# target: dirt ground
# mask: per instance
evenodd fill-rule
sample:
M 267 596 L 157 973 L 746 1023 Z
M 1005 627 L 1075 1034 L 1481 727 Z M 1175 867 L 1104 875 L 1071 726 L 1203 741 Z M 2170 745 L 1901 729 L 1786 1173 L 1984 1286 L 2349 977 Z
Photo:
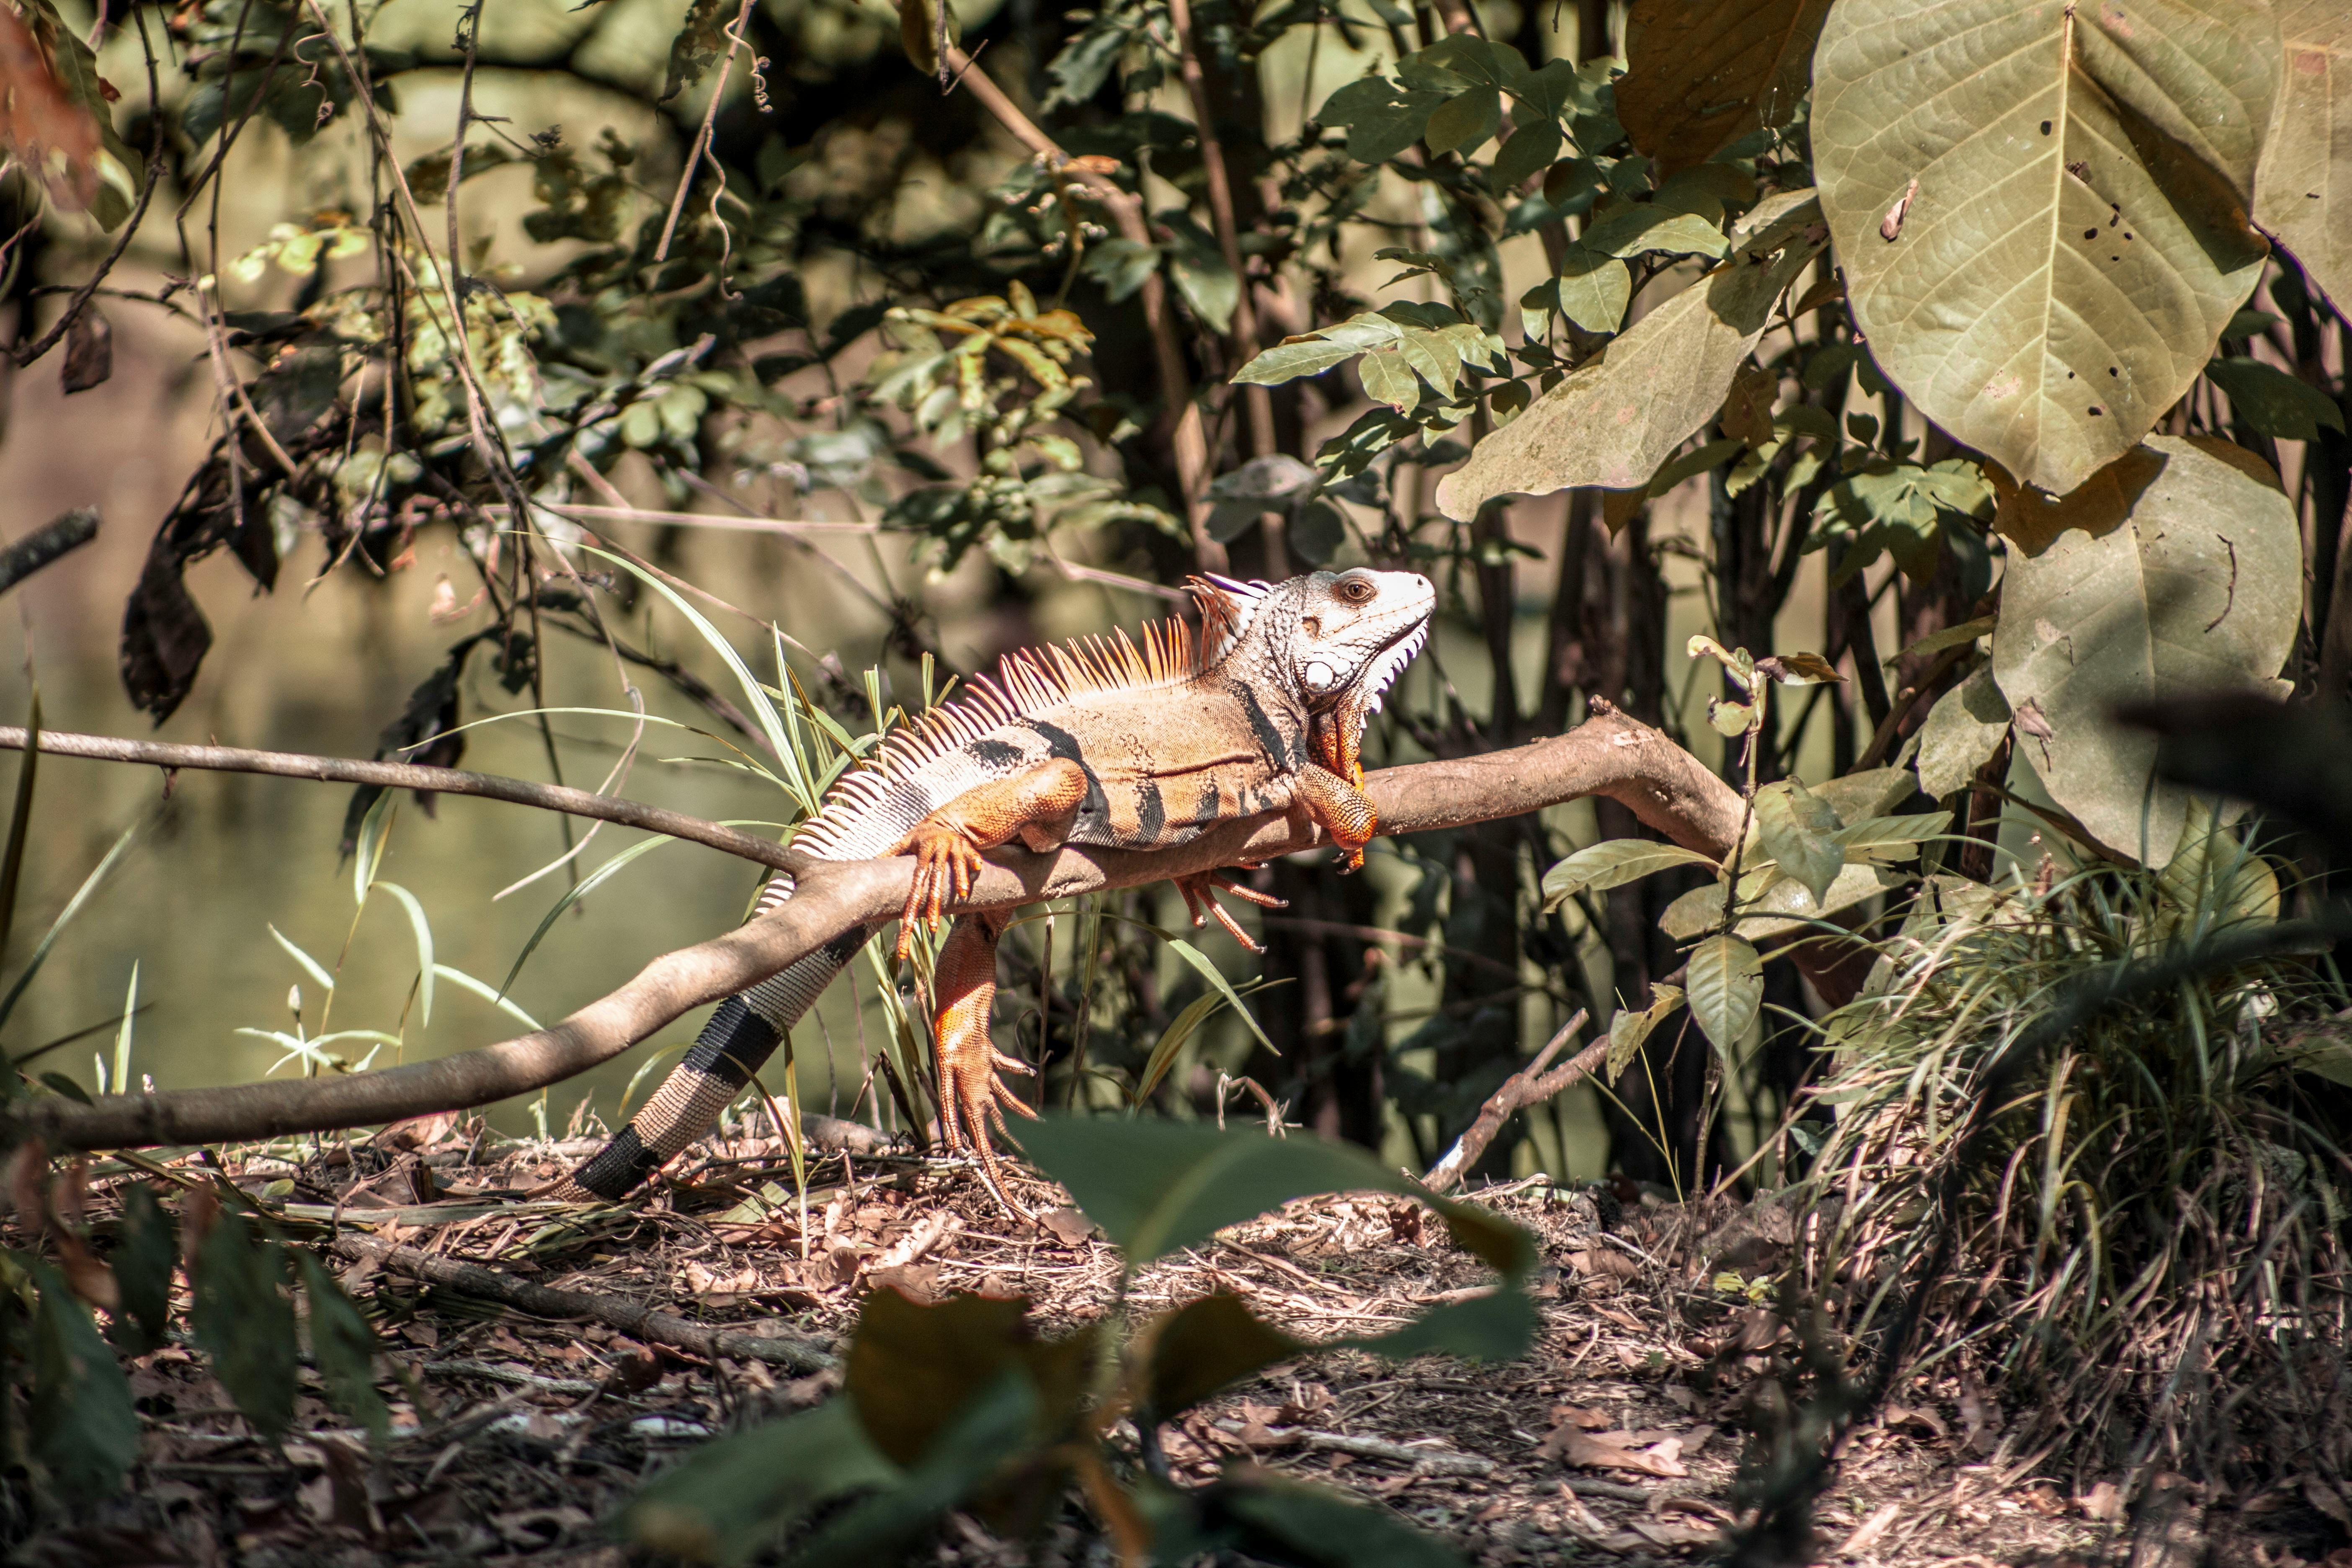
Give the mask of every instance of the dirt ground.
M 1475 1194 L 1534 1231 L 1544 1251 L 1538 1342 L 1524 1360 L 1484 1368 L 1431 1357 L 1393 1367 L 1350 1351 L 1302 1358 L 1234 1389 L 1167 1429 L 1166 1455 L 1181 1480 L 1243 1461 L 1348 1490 L 1447 1539 L 1477 1564 L 1695 1562 L 1718 1551 L 1744 1444 L 1748 1385 L 1775 1351 L 1773 1316 L 1720 1277 L 1768 1275 L 1790 1240 L 1787 1215 L 1771 1207 L 1682 1206 L 1555 1191 L 1538 1180 Z M 600 1566 L 642 1560 L 613 1543 L 604 1522 L 642 1482 L 712 1433 L 825 1398 L 839 1374 L 648 1345 L 603 1324 L 545 1321 L 339 1255 L 344 1284 L 378 1320 L 394 1436 L 380 1461 L 320 1399 L 308 1367 L 293 1438 L 275 1447 L 255 1436 L 197 1357 L 175 1344 L 135 1362 L 131 1378 L 146 1432 L 129 1496 L 24 1544 L 15 1560 L 44 1567 L 499 1562 Z M 1117 1284 L 1118 1255 L 1066 1207 L 1029 1228 L 1001 1214 L 962 1171 L 912 1159 L 829 1161 L 813 1172 L 806 1234 L 772 1181 L 778 1151 L 759 1140 L 708 1144 L 637 1205 L 593 1214 L 520 1199 L 592 1143 L 496 1145 L 460 1124 L 421 1151 L 229 1161 L 240 1184 L 296 1225 L 332 1218 L 351 1234 L 488 1266 L 527 1283 L 660 1307 L 713 1327 L 838 1342 L 877 1283 L 923 1300 L 956 1290 L 1026 1297 L 1047 1329 L 1100 1312 Z M 1856 1433 L 1818 1517 L 1823 1561 L 1874 1564 L 2210 1563 L 2352 1568 L 2344 1529 L 2294 1493 L 2216 1498 L 2175 1477 L 2168 1530 L 2126 1536 L 2108 1485 L 2074 1495 L 2018 1461 L 1996 1396 L 1950 1381 L 1906 1386 L 1879 1421 Z M 1303 1201 L 1145 1271 L 1129 1295 L 1144 1310 L 1222 1289 L 1241 1292 L 1260 1315 L 1304 1336 L 1377 1331 L 1492 1279 L 1415 1205 L 1361 1196 Z M 943 1531 L 930 1559 L 943 1564 L 1111 1563 L 1111 1550 L 1074 1501 L 1034 1551 L 998 1542 L 961 1516 Z M 1034 1183 L 1025 1195 L 1050 1209 L 1058 1192 Z M 91 1215 L 108 1212 L 100 1168 Z

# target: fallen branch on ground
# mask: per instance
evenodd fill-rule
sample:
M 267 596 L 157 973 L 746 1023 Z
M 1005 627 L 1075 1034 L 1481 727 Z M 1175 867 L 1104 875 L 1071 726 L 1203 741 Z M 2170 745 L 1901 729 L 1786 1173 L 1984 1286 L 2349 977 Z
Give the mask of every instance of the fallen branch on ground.
M 1605 1034 L 1556 1070 L 1545 1071 L 1551 1059 L 1586 1021 L 1587 1013 L 1580 1007 L 1527 1067 L 1507 1079 L 1484 1104 L 1474 1121 L 1423 1180 L 1433 1192 L 1450 1191 L 1487 1149 L 1509 1116 L 1522 1108 L 1544 1102 L 1584 1078 L 1605 1059 L 1610 1041 Z
M 692 1009 L 755 984 L 844 931 L 889 921 L 905 904 L 914 867 L 911 858 L 815 863 L 795 856 L 800 891 L 782 907 L 724 935 L 656 958 L 625 985 L 551 1026 L 479 1049 L 364 1074 L 97 1098 L 88 1105 L 58 1095 L 22 1100 L 0 1112 L 0 1147 L 37 1135 L 56 1151 L 205 1144 L 362 1126 L 488 1104 L 556 1084 L 616 1057 Z M 1379 770 L 1365 784 L 1386 833 L 1403 835 L 1512 816 L 1576 798 L 1606 795 L 1681 844 L 1717 857 L 1727 854 L 1742 820 L 1740 795 L 1685 749 L 1605 704 L 1570 733 L 1508 751 Z M 1008 908 L 1273 858 L 1328 844 L 1307 818 L 1267 815 L 1226 823 L 1186 845 L 1156 853 L 1066 848 L 1046 855 L 995 850 L 963 910 Z
M 430 1255 L 412 1247 L 347 1234 L 330 1243 L 332 1251 L 354 1261 L 368 1262 L 419 1281 L 500 1303 L 555 1321 L 584 1319 L 602 1323 L 647 1342 L 684 1350 L 699 1356 L 757 1360 L 806 1374 L 837 1364 L 827 1349 L 816 1342 L 798 1336 L 746 1334 L 716 1329 L 620 1298 L 540 1287 L 483 1266 Z
M 167 770 L 188 769 L 233 772 L 487 798 L 612 822 L 701 844 L 770 867 L 797 873 L 814 864 L 807 856 L 773 841 L 685 814 L 570 787 L 434 766 L 205 745 L 169 743 L 44 730 L 37 743 L 41 754 L 151 765 Z M 24 750 L 28 731 L 18 726 L 0 726 L 0 750 Z

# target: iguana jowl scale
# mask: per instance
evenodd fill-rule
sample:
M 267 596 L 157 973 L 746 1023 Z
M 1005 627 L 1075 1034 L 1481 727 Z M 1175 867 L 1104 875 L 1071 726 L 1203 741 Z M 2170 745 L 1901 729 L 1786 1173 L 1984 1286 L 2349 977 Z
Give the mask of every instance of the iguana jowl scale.
M 1174 620 L 1145 628 L 1139 647 L 1123 634 L 1008 655 L 997 672 L 884 743 L 873 763 L 845 775 L 793 841 L 816 858 L 849 861 L 912 853 L 919 860 L 898 943 L 903 960 L 918 920 L 937 928 L 946 906 L 969 895 L 983 851 L 1015 839 L 1040 852 L 1064 846 L 1147 850 L 1181 846 L 1214 824 L 1301 808 L 1339 844 L 1351 870 L 1378 824 L 1360 784 L 1362 728 L 1426 637 L 1435 595 L 1421 574 L 1360 570 L 1305 575 L 1276 584 L 1195 578 L 1188 584 L 1202 616 L 1199 633 Z M 684 1059 L 631 1122 L 554 1189 L 552 1196 L 617 1199 L 702 1135 L 876 929 L 851 931 L 720 1005 Z M 989 1033 L 997 942 L 1010 911 L 959 915 L 934 966 L 933 1014 L 941 1128 L 950 1150 L 971 1150 L 990 1189 L 1009 1209 L 988 1128 L 1008 1108 L 1032 1115 L 997 1074 L 1032 1069 L 993 1048 Z M 1212 872 L 1174 878 L 1197 926 L 1210 914 L 1255 947 L 1213 900 L 1216 890 L 1275 903 Z M 793 878 L 780 874 L 762 892 L 761 914 L 793 896 Z

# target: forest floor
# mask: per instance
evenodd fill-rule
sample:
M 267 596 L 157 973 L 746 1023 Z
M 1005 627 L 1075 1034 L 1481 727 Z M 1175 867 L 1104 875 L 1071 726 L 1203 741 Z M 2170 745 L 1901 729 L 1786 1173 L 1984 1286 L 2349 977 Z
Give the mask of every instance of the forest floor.
M 1785 1342 L 1774 1316 L 1717 1278 L 1769 1274 L 1791 1238 L 1789 1215 L 1771 1205 L 1634 1204 L 1602 1228 L 1592 1199 L 1536 1183 L 1472 1194 L 1531 1229 L 1541 1243 L 1540 1335 L 1528 1357 L 1494 1367 L 1429 1358 L 1392 1366 L 1351 1351 L 1305 1357 L 1234 1388 L 1167 1429 L 1166 1454 L 1179 1479 L 1202 1480 L 1239 1461 L 1344 1489 L 1446 1538 L 1476 1564 L 1683 1563 L 1710 1556 L 1730 1521 L 1751 1383 Z M 650 1559 L 613 1544 L 606 1521 L 645 1479 L 717 1431 L 826 1398 L 840 1374 L 650 1345 L 603 1324 L 543 1320 L 417 1279 L 348 1243 L 331 1258 L 377 1323 L 397 1385 L 392 1441 L 380 1460 L 327 1407 L 307 1366 L 294 1435 L 279 1446 L 257 1438 L 198 1359 L 171 1346 L 132 1363 L 143 1453 L 128 1496 L 24 1543 L 14 1560 L 44 1567 L 457 1562 L 614 1566 Z M 325 1217 L 404 1257 L 469 1260 L 529 1284 L 660 1308 L 718 1329 L 844 1344 L 867 1290 L 888 1285 L 919 1300 L 961 1291 L 1027 1297 L 1045 1330 L 1097 1315 L 1115 1292 L 1119 1256 L 1066 1207 L 1025 1226 L 1003 1215 L 964 1172 L 918 1162 L 828 1162 L 813 1171 L 806 1234 L 772 1177 L 781 1152 L 760 1141 L 702 1145 L 675 1180 L 628 1208 L 588 1212 L 519 1200 L 590 1144 L 486 1146 L 461 1128 L 387 1161 L 228 1161 L 237 1183 L 295 1225 Z M 2173 1477 L 2168 1528 L 2133 1542 L 2115 1518 L 2113 1484 L 2073 1489 L 2015 1456 L 2016 1418 L 1981 1388 L 1918 1379 L 1853 1440 L 1817 1518 L 1822 1561 L 1857 1564 L 2223 1563 L 2352 1568 L 2344 1530 L 2294 1491 L 2222 1498 Z M 1370 1196 L 1301 1201 L 1143 1271 L 1129 1298 L 1145 1310 L 1223 1289 L 1242 1294 L 1259 1315 L 1305 1337 L 1379 1331 L 1492 1280 L 1418 1205 Z M 1074 1504 L 1032 1549 L 1003 1543 L 958 1515 L 928 1559 L 944 1564 L 1106 1563 L 1112 1552 Z M 1058 1189 L 1024 1189 L 1051 1208 Z

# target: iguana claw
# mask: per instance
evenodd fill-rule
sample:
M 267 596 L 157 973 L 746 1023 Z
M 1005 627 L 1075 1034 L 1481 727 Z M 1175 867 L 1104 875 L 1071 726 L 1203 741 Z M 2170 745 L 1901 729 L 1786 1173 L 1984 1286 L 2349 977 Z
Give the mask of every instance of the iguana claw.
M 1216 900 L 1215 892 L 1223 891 L 1266 909 L 1287 908 L 1288 900 L 1238 885 L 1219 871 L 1203 871 L 1171 879 L 1185 900 L 1192 925 L 1196 929 L 1203 927 L 1208 917 L 1213 916 L 1234 940 L 1251 952 L 1262 954 L 1266 951 L 1264 945 L 1250 936 Z

